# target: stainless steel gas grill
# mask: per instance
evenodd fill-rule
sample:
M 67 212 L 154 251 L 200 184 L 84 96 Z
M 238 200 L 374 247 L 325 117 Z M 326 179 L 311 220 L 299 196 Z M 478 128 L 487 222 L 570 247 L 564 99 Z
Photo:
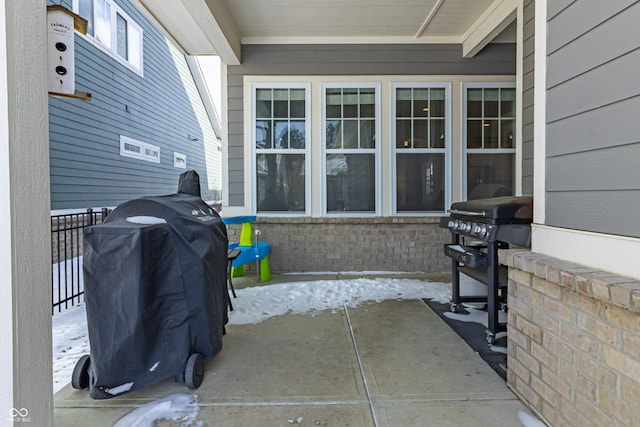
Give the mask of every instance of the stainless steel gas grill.
M 498 249 L 507 248 L 511 245 L 530 248 L 531 238 L 531 226 L 533 210 L 533 199 L 529 197 L 500 197 L 452 203 L 449 217 L 443 217 L 440 222 L 440 227 L 450 229 L 452 236 L 452 242 L 444 247 L 445 255 L 452 258 L 452 290 L 451 311 L 456 312 L 460 304 L 466 302 L 486 302 L 488 314 L 487 342 L 493 343 L 498 332 L 506 330 L 506 325 L 499 322 L 498 312 L 503 304 L 506 309 L 507 268 L 498 264 Z M 470 296 L 460 295 L 460 272 L 486 285 L 488 289 L 487 297 Z

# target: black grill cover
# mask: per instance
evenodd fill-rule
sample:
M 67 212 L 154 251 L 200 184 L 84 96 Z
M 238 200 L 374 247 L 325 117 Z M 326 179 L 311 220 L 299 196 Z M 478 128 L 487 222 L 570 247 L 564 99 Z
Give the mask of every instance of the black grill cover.
M 226 269 L 228 240 L 225 227 L 217 213 L 198 197 L 190 194 L 176 194 L 166 196 L 140 198 L 124 203 L 109 214 L 103 223 L 85 228 L 83 269 L 90 348 L 90 395 L 94 398 L 109 398 L 126 391 L 134 390 L 171 376 L 184 372 L 187 358 L 197 352 L 209 360 L 222 349 L 223 328 L 227 321 Z

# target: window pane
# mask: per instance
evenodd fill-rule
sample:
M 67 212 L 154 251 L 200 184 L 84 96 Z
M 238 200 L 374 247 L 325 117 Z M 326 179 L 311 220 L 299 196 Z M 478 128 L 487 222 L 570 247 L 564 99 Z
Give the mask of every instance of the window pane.
M 499 89 L 484 89 L 484 118 L 490 117 L 494 118 L 495 117 L 499 117 L 498 107 L 499 97 Z
M 375 118 L 375 89 L 360 89 L 360 118 Z
M 94 17 L 93 0 L 78 0 L 78 15 L 79 15 L 88 21 L 87 34 L 93 36 L 94 36 L 94 23 L 93 25 Z
M 288 121 L 275 121 L 274 124 L 275 135 L 274 142 L 274 148 L 279 149 L 285 149 L 289 148 L 289 125 Z
M 515 155 L 511 153 L 504 154 L 468 154 L 467 159 L 467 188 L 468 200 L 512 195 L 513 181 L 513 172 Z
M 272 116 L 271 109 L 272 93 L 272 89 L 256 89 L 256 118 L 271 118 Z
M 103 44 L 109 48 L 111 48 L 111 5 L 104 0 L 99 0 L 97 3 L 97 8 L 95 16 L 95 37 Z
M 430 139 L 430 144 L 431 148 L 445 148 L 445 119 L 430 119 L 431 128 Z
M 484 136 L 484 148 L 498 148 L 499 144 L 499 120 L 485 120 L 483 124 Z
M 128 59 L 128 42 L 127 21 L 118 13 L 116 13 L 116 43 L 117 45 L 116 50 L 118 55 L 124 59 Z
M 256 121 L 256 148 L 261 149 L 268 148 L 272 148 L 272 136 L 271 121 Z
M 445 169 L 444 154 L 398 154 L 396 171 L 397 193 L 397 208 L 398 212 L 444 211 Z
M 428 117 L 429 115 L 430 104 L 429 101 L 429 91 L 428 87 L 423 89 L 413 89 L 413 117 Z
M 337 120 L 326 121 L 326 149 L 332 149 L 341 148 L 341 142 L 342 140 L 340 136 L 341 130 L 341 121 Z
M 290 144 L 290 148 L 295 149 L 304 149 L 305 147 L 306 134 L 305 133 L 305 122 L 299 120 L 295 121 L 293 119 L 290 123 L 289 138 Z
M 428 120 L 419 120 L 417 119 L 413 121 L 414 128 L 413 137 L 413 148 L 429 148 L 428 141 Z
M 467 148 L 471 149 L 476 148 L 482 148 L 482 138 L 483 128 L 481 120 L 467 120 Z
M 344 140 L 343 144 L 343 148 L 349 149 L 352 148 L 359 148 L 359 137 L 358 133 L 359 128 L 357 120 L 343 120 L 343 136 Z
M 305 169 L 304 154 L 258 154 L 256 163 L 257 187 L 257 207 L 259 212 L 297 212 L 305 210 Z
M 411 120 L 396 120 L 396 148 L 411 148 Z
M 501 89 L 501 117 L 514 117 L 515 103 L 515 89 L 509 89 Z
M 396 89 L 396 117 L 411 117 L 412 107 L 411 109 L 412 102 L 411 104 L 412 94 L 412 89 Z
M 358 118 L 358 89 L 343 89 L 343 117 L 348 118 Z
M 430 100 L 429 111 L 430 117 L 434 117 L 445 118 L 445 89 L 435 89 L 431 88 L 430 91 Z
M 375 148 L 376 143 L 375 138 L 375 120 L 360 120 L 360 148 Z
M 327 212 L 375 212 L 375 154 L 328 154 L 326 160 L 327 178 Z
M 273 108 L 274 118 L 289 118 L 289 89 L 274 89 L 273 92 L 274 101 L 273 104 Z
M 482 109 L 482 89 L 467 89 L 467 117 L 478 117 L 478 118 L 483 116 Z
M 129 25 L 128 28 L 128 59 L 131 64 L 138 69 L 142 69 L 142 33 L 135 26 Z
M 290 118 L 305 118 L 305 96 L 304 89 L 291 89 L 290 92 L 291 99 L 290 104 L 291 112 Z
M 342 113 L 341 108 L 342 100 L 341 89 L 326 89 L 326 118 L 342 118 Z
M 502 120 L 500 125 L 501 129 L 500 132 L 501 148 L 514 148 L 513 137 L 513 120 Z

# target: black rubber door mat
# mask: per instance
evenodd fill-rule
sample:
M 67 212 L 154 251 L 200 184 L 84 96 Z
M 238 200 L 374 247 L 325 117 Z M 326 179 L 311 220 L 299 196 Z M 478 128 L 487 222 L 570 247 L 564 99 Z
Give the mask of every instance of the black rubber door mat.
M 443 304 L 427 299 L 422 300 L 475 351 L 479 354 L 484 361 L 502 378 L 506 381 L 507 366 L 507 356 L 506 352 L 507 340 L 506 334 L 499 334 L 493 345 L 489 344 L 486 339 L 486 327 L 482 324 L 469 321 L 455 320 L 446 316 L 445 313 L 450 313 L 450 304 Z M 456 314 L 462 316 L 469 315 L 469 311 L 460 305 Z

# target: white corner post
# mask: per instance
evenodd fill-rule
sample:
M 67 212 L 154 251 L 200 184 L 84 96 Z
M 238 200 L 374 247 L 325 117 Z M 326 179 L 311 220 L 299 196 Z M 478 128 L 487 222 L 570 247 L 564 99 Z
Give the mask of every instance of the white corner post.
M 46 39 L 47 35 L 46 4 L 45 0 L 0 0 L 0 121 L 0 426 L 28 425 L 53 426 L 51 336 L 50 186 L 49 170 L 47 65 Z

